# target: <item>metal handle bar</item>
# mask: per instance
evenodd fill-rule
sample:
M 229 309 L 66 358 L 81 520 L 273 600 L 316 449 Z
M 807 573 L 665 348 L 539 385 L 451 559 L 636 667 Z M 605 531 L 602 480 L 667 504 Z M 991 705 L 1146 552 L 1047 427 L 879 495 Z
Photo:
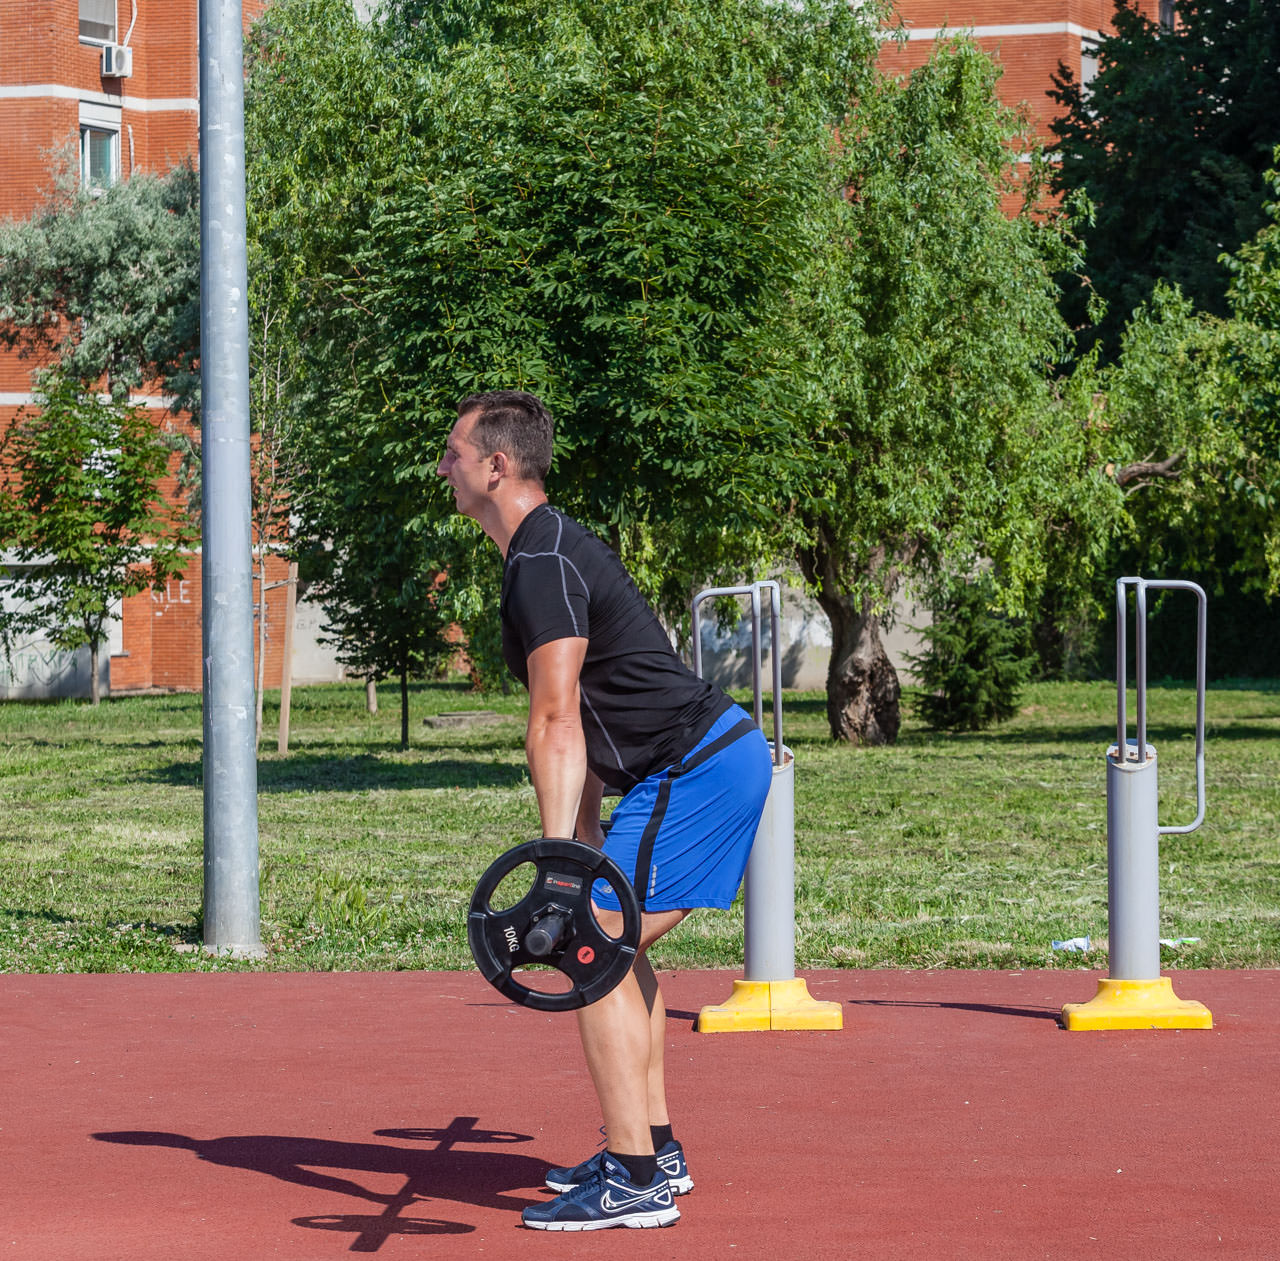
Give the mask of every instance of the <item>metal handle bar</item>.
M 699 608 L 704 600 L 722 596 L 749 596 L 751 600 L 752 648 L 752 669 L 754 708 L 753 716 L 757 726 L 763 729 L 762 690 L 761 589 L 770 590 L 771 642 L 771 656 L 773 695 L 774 765 L 783 766 L 781 707 L 782 671 L 780 648 L 780 584 L 775 580 L 764 580 L 747 586 L 712 588 L 699 592 L 692 601 L 693 668 L 698 677 L 702 676 L 702 663 Z
M 1150 580 L 1133 577 L 1117 579 L 1117 757 L 1122 762 L 1143 762 L 1146 756 L 1146 680 L 1147 670 L 1146 637 L 1147 612 L 1146 593 L 1149 588 L 1187 590 L 1196 594 L 1198 605 L 1196 664 L 1196 786 L 1198 811 L 1192 823 L 1181 826 L 1157 826 L 1159 834 L 1182 834 L 1196 830 L 1202 824 L 1205 813 L 1204 747 L 1206 672 L 1207 596 L 1199 585 L 1185 580 Z M 1137 742 L 1131 746 L 1127 739 L 1126 693 L 1127 613 L 1127 589 L 1130 585 L 1136 589 L 1136 642 Z

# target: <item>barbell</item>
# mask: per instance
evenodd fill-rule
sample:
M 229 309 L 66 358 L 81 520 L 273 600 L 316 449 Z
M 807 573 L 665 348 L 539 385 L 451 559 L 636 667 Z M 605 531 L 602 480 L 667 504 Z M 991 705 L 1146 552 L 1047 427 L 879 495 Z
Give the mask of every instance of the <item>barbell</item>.
M 507 997 L 524 1006 L 543 1011 L 566 1011 L 581 1008 L 603 997 L 619 984 L 631 967 L 640 942 L 641 916 L 634 890 L 614 861 L 593 847 L 573 839 L 541 838 L 514 847 L 496 859 L 479 879 L 471 900 L 468 918 L 468 940 L 473 957 L 485 979 Z M 597 880 L 607 882 L 620 902 L 623 920 L 621 935 L 616 938 L 603 931 L 590 896 Z M 568 977 L 572 987 L 566 992 L 550 993 L 524 985 L 516 974 L 521 968 L 539 964 L 552 966 Z M 493 907 L 492 899 L 506 877 L 528 863 L 536 869 L 531 887 L 515 904 L 503 909 Z

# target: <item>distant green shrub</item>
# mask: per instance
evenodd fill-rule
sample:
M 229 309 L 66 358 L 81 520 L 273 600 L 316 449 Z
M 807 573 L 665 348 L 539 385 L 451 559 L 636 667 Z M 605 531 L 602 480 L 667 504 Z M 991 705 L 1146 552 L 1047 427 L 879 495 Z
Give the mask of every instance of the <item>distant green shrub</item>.
M 920 690 L 913 702 L 916 713 L 932 729 L 944 731 L 979 731 L 1016 714 L 1020 689 L 1027 681 L 1034 660 L 1028 628 L 1008 618 L 994 607 L 994 586 L 986 575 L 972 580 L 953 579 L 940 584 L 930 596 L 933 624 L 920 631 L 928 647 L 921 653 L 910 657 Z

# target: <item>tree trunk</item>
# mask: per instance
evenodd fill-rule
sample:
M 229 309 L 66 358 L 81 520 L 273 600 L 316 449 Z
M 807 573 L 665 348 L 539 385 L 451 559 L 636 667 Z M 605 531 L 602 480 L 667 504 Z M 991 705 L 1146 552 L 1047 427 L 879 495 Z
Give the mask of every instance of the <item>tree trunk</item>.
M 258 748 L 262 738 L 266 647 L 267 615 L 267 592 L 266 551 L 265 546 L 259 556 L 258 574 L 259 595 L 257 625 L 257 643 L 255 688 L 256 692 L 255 705 L 255 752 Z
M 99 640 L 91 639 L 90 644 L 91 666 L 90 691 L 92 706 L 97 707 L 100 703 L 99 654 Z
M 291 706 L 292 678 L 292 655 L 294 624 L 296 616 L 297 580 L 298 564 L 292 560 L 289 564 L 286 594 L 286 609 L 282 658 L 281 693 L 280 709 L 278 721 L 278 754 L 282 756 L 288 753 Z
M 378 713 L 377 685 L 375 677 L 368 677 L 366 680 L 366 704 L 367 712 L 371 715 Z
M 407 664 L 402 664 L 400 671 L 401 714 L 401 750 L 407 750 L 409 746 L 409 705 L 408 668 Z
M 820 525 L 814 527 L 815 545 L 798 550 L 797 557 L 802 573 L 813 588 L 832 629 L 832 646 L 827 679 L 827 713 L 832 738 L 851 743 L 878 746 L 896 742 L 900 724 L 900 683 L 881 641 L 882 618 L 871 611 L 870 605 L 848 595 L 841 580 L 837 546 Z M 878 554 L 869 559 L 870 572 L 889 595 L 897 580 L 880 548 Z
M 900 683 L 881 640 L 881 617 L 855 608 L 851 600 L 819 599 L 831 623 L 832 647 L 827 680 L 827 714 L 832 737 L 852 743 L 877 746 L 895 743 L 900 724 Z

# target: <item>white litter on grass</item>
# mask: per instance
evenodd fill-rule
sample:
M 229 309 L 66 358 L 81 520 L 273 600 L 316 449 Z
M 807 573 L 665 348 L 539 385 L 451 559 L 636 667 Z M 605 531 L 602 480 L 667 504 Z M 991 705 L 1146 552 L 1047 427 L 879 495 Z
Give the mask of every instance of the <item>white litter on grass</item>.
M 1063 940 L 1052 940 L 1051 945 L 1052 949 L 1073 952 L 1087 952 L 1090 948 L 1090 940 L 1087 936 Z
M 1159 938 L 1159 944 L 1163 946 L 1176 947 L 1187 944 L 1198 944 L 1201 939 L 1197 937 L 1182 937 L 1180 938 Z

